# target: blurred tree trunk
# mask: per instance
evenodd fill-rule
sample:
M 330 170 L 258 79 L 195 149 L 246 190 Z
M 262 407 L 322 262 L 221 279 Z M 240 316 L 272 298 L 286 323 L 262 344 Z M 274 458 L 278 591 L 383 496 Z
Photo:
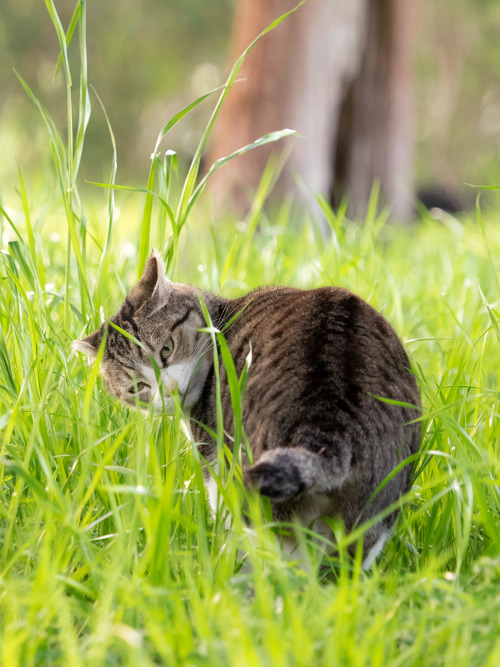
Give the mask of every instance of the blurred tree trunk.
M 396 220 L 405 220 L 411 217 L 414 207 L 412 101 L 412 85 L 413 77 L 412 64 L 413 44 L 412 39 L 417 18 L 415 7 L 410 0 L 377 0 L 369 3 L 366 36 L 361 65 L 342 102 L 339 138 L 335 159 L 336 180 L 334 190 L 336 199 L 346 194 L 356 214 L 363 215 L 374 181 L 381 184 L 383 201 L 389 205 Z
M 413 198 L 411 104 L 413 8 L 411 0 L 310 0 L 258 43 L 242 67 L 240 77 L 246 80 L 236 84 L 229 93 L 216 126 L 210 161 L 227 154 L 269 132 L 287 127 L 297 130 L 302 137 L 288 139 L 289 157 L 280 183 L 289 189 L 297 176 L 302 198 L 313 202 L 317 192 L 330 197 L 348 194 L 354 212 L 363 215 L 374 180 L 380 180 L 384 203 L 389 203 L 398 219 L 410 216 Z M 212 190 L 217 210 L 235 207 L 242 213 L 248 206 L 247 192 L 256 188 L 271 152 L 278 150 L 276 145 L 258 149 L 239 157 L 229 166 L 220 170 L 213 180 Z M 239 0 L 235 14 L 230 58 L 233 62 L 259 32 L 281 14 L 295 6 L 297 0 Z

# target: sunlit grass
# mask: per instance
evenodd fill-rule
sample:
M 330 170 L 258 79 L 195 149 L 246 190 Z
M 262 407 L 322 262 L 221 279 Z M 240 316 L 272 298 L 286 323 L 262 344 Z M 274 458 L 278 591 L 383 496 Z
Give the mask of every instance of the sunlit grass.
M 408 228 L 391 227 L 377 211 L 375 198 L 366 220 L 355 224 L 324 206 L 331 231 L 322 237 L 314 220 L 295 221 L 287 203 L 269 217 L 262 206 L 270 179 L 267 173 L 247 220 L 212 223 L 202 200 L 190 207 L 197 185 L 198 157 L 186 174 L 176 174 L 174 157 L 156 157 L 147 188 L 152 194 L 98 188 L 83 201 L 78 194 L 78 156 L 84 147 L 84 119 L 75 123 L 73 143 L 60 137 L 45 110 L 55 166 L 46 183 L 59 183 L 59 190 L 43 201 L 34 200 L 21 172 L 18 187 L 2 201 L 0 236 L 0 606 L 2 622 L 1 652 L 5 665 L 53 664 L 326 665 L 496 665 L 500 662 L 499 619 L 500 531 L 498 381 L 500 362 L 499 292 L 500 244 L 498 216 L 434 219 L 427 215 Z M 266 513 L 250 498 L 251 529 L 243 523 L 239 510 L 243 495 L 237 466 L 220 481 L 221 505 L 215 522 L 208 512 L 197 453 L 180 428 L 180 417 L 155 417 L 123 408 L 107 395 L 92 367 L 70 352 L 70 341 L 99 325 L 100 313 L 113 314 L 136 279 L 141 255 L 154 242 L 169 262 L 170 277 L 232 296 L 266 282 L 311 287 L 330 284 L 346 286 L 370 301 L 394 324 L 412 358 L 424 401 L 424 438 L 412 488 L 391 541 L 369 573 L 347 554 L 348 539 L 339 528 L 340 549 L 334 568 L 318 569 L 322 550 L 308 545 L 295 560 L 283 558 Z M 84 3 L 78 3 L 73 27 L 84 45 Z M 85 119 L 85 93 L 72 114 Z M 245 385 L 233 377 L 235 404 Z M 113 153 L 108 156 L 112 184 L 115 172 Z M 225 527 L 228 509 L 232 512 L 231 529 Z

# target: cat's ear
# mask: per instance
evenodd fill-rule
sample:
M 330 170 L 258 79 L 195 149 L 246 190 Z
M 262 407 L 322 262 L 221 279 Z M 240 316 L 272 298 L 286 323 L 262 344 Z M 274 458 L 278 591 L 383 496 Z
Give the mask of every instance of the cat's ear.
M 153 301 L 158 303 L 163 303 L 172 289 L 170 280 L 166 277 L 164 264 L 158 252 L 154 248 L 147 261 L 142 275 L 139 281 L 127 296 L 127 300 L 134 309 L 138 309 L 148 301 Z
M 102 330 L 100 329 L 82 339 L 74 340 L 71 345 L 73 351 L 80 352 L 86 356 L 92 361 L 96 358 L 97 354 L 102 338 Z

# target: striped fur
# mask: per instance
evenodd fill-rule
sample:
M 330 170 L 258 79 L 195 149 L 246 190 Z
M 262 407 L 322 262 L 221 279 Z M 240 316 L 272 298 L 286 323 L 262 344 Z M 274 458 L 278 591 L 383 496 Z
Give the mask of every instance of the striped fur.
M 216 458 L 215 444 L 201 425 L 216 430 L 216 382 L 208 335 L 197 330 L 206 325 L 198 302 L 201 295 L 216 327 L 222 328 L 239 310 L 244 309 L 224 334 L 239 375 L 251 346 L 252 363 L 243 406 L 243 423 L 256 463 L 245 470 L 246 483 L 270 498 L 276 520 L 304 520 L 320 515 L 341 518 L 348 530 L 384 509 L 408 489 L 411 466 L 405 466 L 372 498 L 373 492 L 400 462 L 418 450 L 421 432 L 420 423 L 414 421 L 420 414 L 419 392 L 404 348 L 388 322 L 363 300 L 345 289 L 332 287 L 306 290 L 284 287 L 262 287 L 232 301 L 166 279 L 160 258 L 153 252 L 142 277 L 111 321 L 137 338 L 146 349 L 142 349 L 109 326 L 101 370 L 110 391 L 128 404 L 153 401 L 157 409 L 170 406 L 169 390 L 176 387 L 191 415 L 193 435 L 200 444 L 200 453 L 212 464 Z M 233 433 L 233 416 L 226 370 L 221 364 L 221 393 L 225 431 Z M 376 545 L 381 535 L 389 532 L 395 517 L 391 514 L 365 534 L 365 554 Z M 75 349 L 95 356 L 105 329 L 73 343 Z M 149 357 L 153 356 L 161 371 L 163 389 L 158 387 Z M 165 362 L 160 352 L 168 338 L 173 340 L 173 352 Z M 405 403 L 403 407 L 380 400 L 380 396 Z M 132 394 L 134 382 L 141 390 Z

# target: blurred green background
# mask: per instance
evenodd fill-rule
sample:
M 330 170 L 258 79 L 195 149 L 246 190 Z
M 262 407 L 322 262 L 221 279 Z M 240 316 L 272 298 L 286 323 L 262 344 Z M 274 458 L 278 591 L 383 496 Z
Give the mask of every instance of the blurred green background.
M 207 90 L 221 83 L 228 68 L 228 55 L 234 0 L 172 2 L 167 0 L 106 0 L 87 2 L 87 32 L 90 81 L 102 98 L 116 137 L 118 154 L 117 183 L 145 184 L 151 154 L 159 129 L 177 110 Z M 470 206 L 475 194 L 464 183 L 499 184 L 500 180 L 500 5 L 497 0 L 444 0 L 440 3 L 421 1 L 421 15 L 416 37 L 415 126 L 417 183 L 421 187 L 440 185 L 460 194 Z M 61 76 L 53 77 L 59 48 L 43 0 L 2 0 L 0 13 L 0 180 L 4 192 L 17 186 L 17 160 L 28 182 L 45 187 L 44 169 L 48 156 L 46 131 L 35 108 L 22 89 L 12 68 L 25 78 L 60 126 L 65 127 L 65 92 Z M 81 174 L 84 179 L 99 181 L 107 180 L 112 153 L 105 117 L 93 95 L 93 112 L 87 136 Z M 211 110 L 210 101 L 191 114 L 169 135 L 169 147 L 188 159 L 198 143 L 199 131 Z M 69 23 L 74 7 L 74 0 L 61 0 L 56 4 L 64 25 Z M 76 72 L 79 58 L 76 41 L 70 46 Z
M 118 154 L 118 181 L 144 182 L 157 135 L 163 124 L 180 108 L 222 81 L 232 18 L 232 0 L 173 2 L 158 0 L 105 0 L 87 2 L 87 40 L 89 81 L 102 99 L 116 138 Z M 59 50 L 57 39 L 43 0 L 2 0 L 0 10 L 0 150 L 3 157 L 0 164 L 0 180 L 6 188 L 17 181 L 16 159 L 31 178 L 48 159 L 46 130 L 36 109 L 25 93 L 15 75 L 14 67 L 29 84 L 42 103 L 46 105 L 60 129 L 66 125 L 66 93 L 62 75 L 54 76 Z M 81 175 L 85 178 L 100 181 L 108 177 L 112 151 L 106 120 L 95 97 L 91 95 L 92 115 L 87 134 Z M 207 106 L 200 115 L 195 113 L 172 136 L 180 155 L 190 155 L 198 143 L 197 129 L 210 110 Z M 72 0 L 61 0 L 55 3 L 63 25 L 68 26 L 76 3 Z M 79 70 L 78 39 L 70 47 L 71 70 L 77 74 Z M 78 95 L 78 79 L 75 75 L 75 94 Z
M 420 184 L 440 182 L 459 189 L 463 183 L 500 183 L 500 42 L 500 4 L 495 0 L 445 0 L 438 2 L 423 0 L 422 5 L 422 20 L 417 40 L 416 67 L 415 116 L 417 161 L 417 179 Z

